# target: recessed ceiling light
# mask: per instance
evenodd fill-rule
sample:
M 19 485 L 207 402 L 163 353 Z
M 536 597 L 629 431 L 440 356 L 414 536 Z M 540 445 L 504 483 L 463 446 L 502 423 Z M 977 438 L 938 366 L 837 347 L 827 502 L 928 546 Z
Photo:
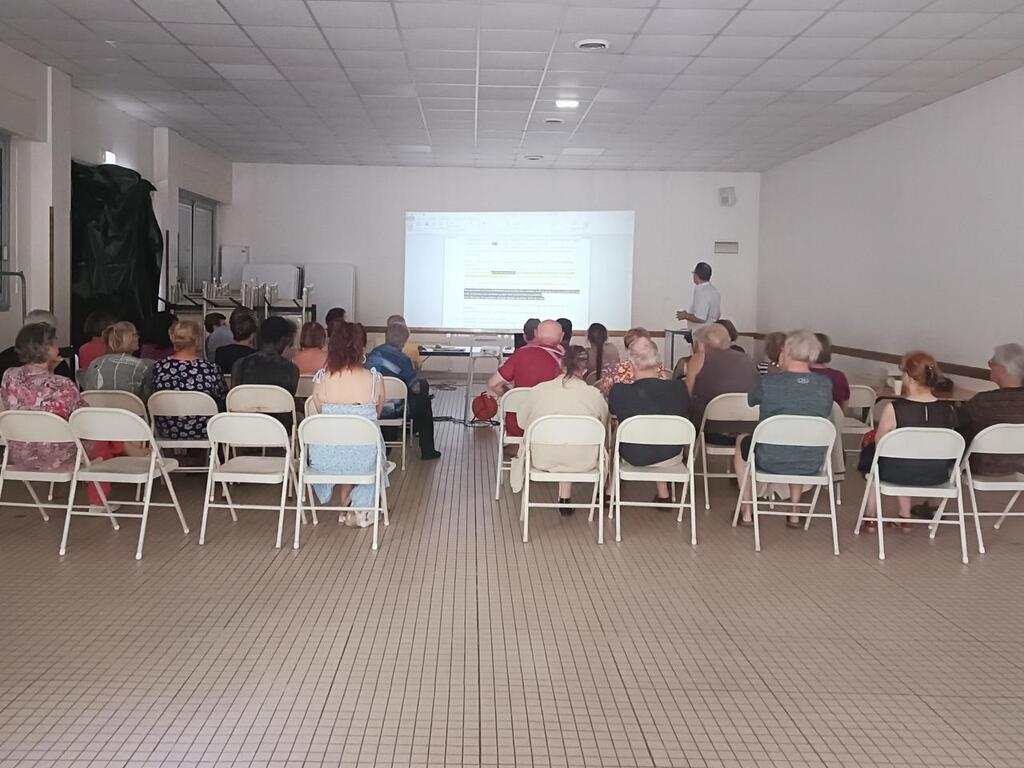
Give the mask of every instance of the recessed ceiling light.
M 563 99 L 556 99 L 555 102 L 556 107 L 562 109 L 575 109 L 579 107 L 579 100 L 575 99 L 561 98 Z
M 590 38 L 592 39 L 583 39 L 576 41 L 575 46 L 578 50 L 585 51 L 604 51 L 609 49 L 610 45 L 609 41 L 604 39 Z
M 543 159 L 543 155 L 528 155 L 523 158 L 529 161 L 538 161 Z
M 563 119 L 555 117 L 549 117 L 544 120 L 544 124 L 553 125 L 559 125 L 564 124 L 565 121 Z

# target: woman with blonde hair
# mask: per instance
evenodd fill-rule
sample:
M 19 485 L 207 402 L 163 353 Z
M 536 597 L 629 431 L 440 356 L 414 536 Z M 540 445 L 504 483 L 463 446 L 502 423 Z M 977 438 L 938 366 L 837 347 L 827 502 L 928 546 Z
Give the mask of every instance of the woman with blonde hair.
M 227 389 L 224 378 L 216 364 L 199 358 L 198 353 L 202 338 L 202 331 L 197 322 L 181 319 L 173 324 L 169 334 L 173 349 L 172 355 L 153 363 L 153 391 L 197 391 L 210 395 L 217 403 L 219 408 L 223 410 Z M 160 437 L 186 440 L 206 439 L 206 423 L 209 417 L 201 416 L 156 417 L 156 430 Z
M 96 358 L 81 375 L 81 383 L 83 390 L 115 390 L 129 392 L 145 400 L 152 391 L 152 361 L 140 359 L 134 355 L 139 351 L 140 341 L 136 327 L 131 322 L 124 321 L 108 326 L 104 331 L 102 337 L 106 353 Z

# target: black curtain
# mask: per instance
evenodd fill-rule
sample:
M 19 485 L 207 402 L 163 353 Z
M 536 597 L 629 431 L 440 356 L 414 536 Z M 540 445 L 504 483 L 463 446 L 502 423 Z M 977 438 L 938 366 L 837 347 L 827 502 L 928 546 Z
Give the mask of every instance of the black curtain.
M 76 345 L 82 342 L 84 320 L 89 313 L 98 310 L 106 311 L 120 319 L 132 321 L 141 332 L 147 319 L 156 311 L 163 252 L 163 240 L 153 209 L 151 194 L 156 188 L 136 172 L 116 165 L 91 166 L 72 162 L 71 237 L 71 317 L 72 339 Z

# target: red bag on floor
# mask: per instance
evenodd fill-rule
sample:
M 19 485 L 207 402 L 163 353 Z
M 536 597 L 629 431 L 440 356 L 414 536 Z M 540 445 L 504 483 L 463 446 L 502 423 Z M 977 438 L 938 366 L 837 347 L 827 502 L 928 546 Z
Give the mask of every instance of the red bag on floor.
M 472 400 L 472 406 L 473 415 L 476 420 L 484 421 L 488 421 L 494 418 L 498 411 L 498 404 L 494 397 L 487 392 L 483 392 Z

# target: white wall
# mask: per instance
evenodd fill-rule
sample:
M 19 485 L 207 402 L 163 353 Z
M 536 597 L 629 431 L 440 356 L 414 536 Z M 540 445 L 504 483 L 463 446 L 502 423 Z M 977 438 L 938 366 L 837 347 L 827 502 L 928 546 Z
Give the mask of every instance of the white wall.
M 379 324 L 403 306 L 404 220 L 405 211 L 544 210 L 636 210 L 633 304 L 633 322 L 654 329 L 677 326 L 674 309 L 689 304 L 692 289 L 691 270 L 698 260 L 710 261 L 715 268 L 715 281 L 723 295 L 723 312 L 741 327 L 750 328 L 755 320 L 758 253 L 759 174 L 717 174 L 595 171 L 369 167 L 235 164 L 232 205 L 219 208 L 218 239 L 221 244 L 252 246 L 252 260 L 265 263 L 348 262 L 356 264 L 357 310 L 361 322 Z M 739 240 L 741 255 L 716 261 L 711 250 L 715 240 Z M 719 207 L 717 189 L 723 186 L 736 186 L 738 202 L 734 207 Z
M 72 94 L 72 141 L 71 154 L 75 160 L 90 164 L 101 163 L 103 150 L 114 151 L 117 165 L 133 169 L 144 177 L 151 180 L 153 171 L 153 128 L 147 124 L 82 91 L 74 90 Z
M 782 165 L 761 175 L 761 257 L 758 286 L 760 331 L 806 326 L 829 332 L 837 344 L 898 353 L 924 347 L 942 360 L 983 367 L 995 343 L 1024 340 L 1024 149 L 1024 70 L 1019 70 Z

